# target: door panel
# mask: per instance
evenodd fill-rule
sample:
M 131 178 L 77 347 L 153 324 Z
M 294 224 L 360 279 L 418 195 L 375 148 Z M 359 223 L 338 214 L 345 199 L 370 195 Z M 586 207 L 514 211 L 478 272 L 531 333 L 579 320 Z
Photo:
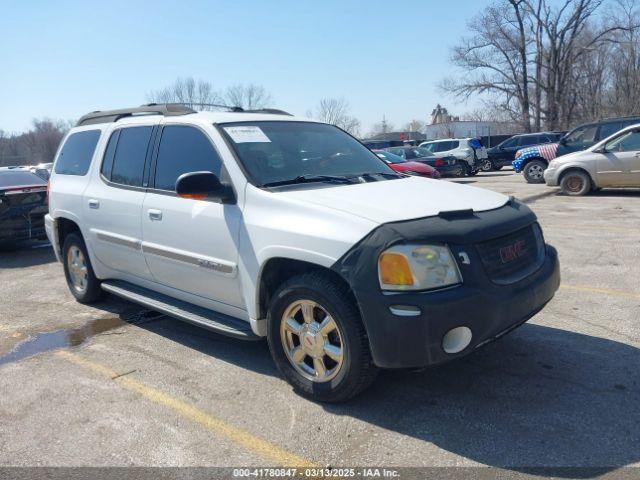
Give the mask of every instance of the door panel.
M 90 241 L 95 255 L 103 264 L 112 269 L 147 279 L 151 276 L 141 249 L 142 231 L 141 217 L 142 207 L 146 194 L 142 186 L 146 159 L 154 126 L 133 126 L 116 130 L 110 137 L 101 166 L 100 178 L 92 181 L 86 190 L 83 199 L 83 210 L 89 226 Z
M 241 214 L 237 205 L 224 205 L 208 201 L 192 200 L 164 194 L 149 192 L 145 199 L 143 210 L 143 251 L 153 277 L 158 283 L 209 299 L 237 307 L 243 307 L 237 272 L 237 240 Z
M 629 131 L 613 139 L 605 145 L 606 153 L 603 154 L 607 161 L 598 162 L 598 175 L 604 179 L 607 185 L 614 186 L 640 186 L 640 131 Z
M 143 205 L 142 223 L 144 256 L 155 281 L 163 285 L 227 305 L 245 308 L 241 295 L 237 269 L 239 228 L 242 214 L 238 205 L 225 205 L 207 200 L 197 200 L 178 197 L 175 193 L 175 184 L 178 177 L 186 172 L 209 171 L 224 179 L 224 171 L 220 157 L 207 134 L 198 128 L 191 126 L 165 125 L 162 130 L 153 171 L 153 189 L 148 192 Z

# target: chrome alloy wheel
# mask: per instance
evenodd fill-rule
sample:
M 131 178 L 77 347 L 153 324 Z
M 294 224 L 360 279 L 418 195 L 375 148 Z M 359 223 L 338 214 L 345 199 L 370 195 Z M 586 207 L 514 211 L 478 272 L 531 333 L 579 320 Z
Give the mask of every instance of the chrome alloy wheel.
M 67 252 L 67 264 L 70 283 L 77 292 L 82 293 L 86 291 L 88 283 L 88 270 L 85 257 L 81 249 L 77 245 L 72 245 Z
M 310 300 L 297 300 L 287 307 L 282 317 L 280 327 L 280 335 L 283 348 L 289 361 L 302 376 L 314 382 L 320 383 L 330 381 L 338 374 L 343 364 L 344 356 L 344 343 L 338 325 L 328 312 L 320 305 Z
M 531 165 L 528 169 L 528 173 L 531 178 L 538 180 L 542 178 L 544 174 L 544 170 L 541 166 L 537 165 Z

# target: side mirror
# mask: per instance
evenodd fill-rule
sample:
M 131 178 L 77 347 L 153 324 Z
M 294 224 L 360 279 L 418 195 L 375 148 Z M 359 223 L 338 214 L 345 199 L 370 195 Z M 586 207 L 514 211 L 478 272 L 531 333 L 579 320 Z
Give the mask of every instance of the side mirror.
M 176 191 L 177 195 L 183 198 L 202 200 L 207 199 L 219 200 L 222 203 L 232 203 L 234 199 L 233 191 L 230 185 L 223 184 L 214 173 L 206 171 L 192 172 L 183 174 L 177 179 L 176 186 Z

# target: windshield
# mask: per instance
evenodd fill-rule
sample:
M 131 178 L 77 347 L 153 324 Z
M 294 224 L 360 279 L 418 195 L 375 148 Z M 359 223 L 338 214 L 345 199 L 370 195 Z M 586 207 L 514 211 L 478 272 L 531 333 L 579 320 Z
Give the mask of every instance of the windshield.
M 380 180 L 398 175 L 371 151 L 343 131 L 331 125 L 309 122 L 275 121 L 258 121 L 256 122 L 238 122 L 221 124 L 223 133 L 232 144 L 241 162 L 254 183 L 261 186 L 294 180 L 303 177 L 330 177 L 358 177 L 362 175 L 381 173 Z
M 376 155 L 381 158 L 388 163 L 393 164 L 405 163 L 406 161 L 405 159 L 399 156 L 389 152 L 379 151 L 375 151 Z

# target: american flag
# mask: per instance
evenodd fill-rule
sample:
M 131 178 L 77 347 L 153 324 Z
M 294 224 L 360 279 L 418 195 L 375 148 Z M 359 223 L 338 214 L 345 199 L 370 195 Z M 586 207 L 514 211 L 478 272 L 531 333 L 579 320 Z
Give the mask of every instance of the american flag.
M 520 160 L 524 160 L 528 158 L 537 157 L 541 157 L 549 161 L 556 158 L 558 143 L 550 143 L 526 148 L 519 150 L 520 156 L 518 157 Z

